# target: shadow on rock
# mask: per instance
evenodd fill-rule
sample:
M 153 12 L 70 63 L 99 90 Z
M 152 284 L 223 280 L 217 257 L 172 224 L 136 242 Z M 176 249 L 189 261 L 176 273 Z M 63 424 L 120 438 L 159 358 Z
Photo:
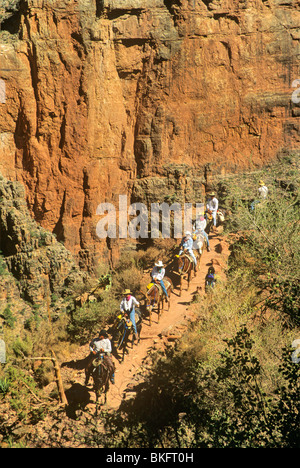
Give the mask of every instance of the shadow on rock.
M 89 362 L 89 356 L 88 356 L 83 359 L 79 360 L 74 360 L 67 362 L 62 363 L 61 366 L 62 367 L 67 367 L 72 369 L 83 370 L 84 370 Z
M 77 419 L 76 411 L 84 409 L 90 402 L 90 393 L 86 387 L 78 383 L 74 383 L 70 388 L 65 391 L 65 393 L 68 403 L 66 410 L 67 416 L 73 419 Z

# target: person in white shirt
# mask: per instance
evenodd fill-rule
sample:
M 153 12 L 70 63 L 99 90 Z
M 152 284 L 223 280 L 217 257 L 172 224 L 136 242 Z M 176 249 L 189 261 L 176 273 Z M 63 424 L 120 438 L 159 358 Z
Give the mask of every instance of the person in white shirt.
M 163 262 L 160 260 L 157 264 L 156 262 L 151 273 L 151 275 L 153 282 L 158 283 L 159 283 L 166 297 L 166 300 L 169 301 L 168 293 L 165 286 L 163 279 L 165 275 L 165 270 Z
M 213 225 L 215 229 L 216 227 L 216 218 L 217 214 L 218 206 L 219 203 L 217 198 L 215 192 L 211 192 L 208 196 L 209 197 L 206 206 L 206 212 L 210 213 L 212 215 L 213 219 Z
M 207 251 L 210 251 L 210 247 L 208 235 L 205 231 L 205 230 L 207 223 L 206 219 L 202 216 L 200 216 L 198 220 L 196 220 L 193 226 L 193 229 L 195 234 L 199 233 L 203 235 L 206 239 L 207 243 Z
M 268 193 L 268 189 L 265 184 L 263 180 L 261 180 L 259 181 L 258 194 L 258 199 L 254 200 L 251 204 L 251 210 L 253 211 L 255 207 L 255 205 L 261 203 L 261 202 L 266 200 Z
M 95 338 L 91 341 L 89 345 L 90 353 L 91 357 L 95 356 L 100 357 L 98 356 L 103 355 L 103 359 L 104 363 L 109 370 L 111 383 L 112 381 L 113 385 L 115 382 L 114 378 L 115 366 L 111 358 L 112 347 L 106 331 L 102 329 L 99 333 L 99 336 Z M 86 375 L 86 386 L 89 380 L 90 372 Z
M 105 330 L 101 330 L 98 337 L 93 339 L 90 344 L 89 347 L 90 351 L 94 354 L 101 353 L 105 353 L 109 354 L 112 352 L 112 348 L 111 343 Z
M 267 197 L 268 192 L 268 188 L 266 187 L 264 182 L 261 179 L 259 182 L 259 186 L 258 191 L 259 197 L 261 200 L 265 200 Z
M 124 297 L 121 302 L 120 307 L 120 311 L 125 314 L 128 315 L 132 323 L 134 331 L 135 339 L 137 339 L 137 330 L 135 318 L 135 306 L 139 307 L 139 303 L 136 299 L 132 294 L 129 288 L 124 291 Z

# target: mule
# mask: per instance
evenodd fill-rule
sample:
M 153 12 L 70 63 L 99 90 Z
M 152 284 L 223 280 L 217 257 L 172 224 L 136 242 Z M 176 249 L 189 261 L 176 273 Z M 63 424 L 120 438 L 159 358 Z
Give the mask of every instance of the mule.
M 85 369 L 85 385 L 88 385 L 89 380 L 91 375 L 94 383 L 94 388 L 96 399 L 96 404 L 98 404 L 99 398 L 101 393 L 105 394 L 104 395 L 104 403 L 108 402 L 107 401 L 107 393 L 109 389 L 110 379 L 110 371 L 109 367 L 105 361 L 105 356 L 101 355 L 95 359 L 95 355 L 91 355 L 88 363 Z
M 197 255 L 196 254 L 197 260 L 197 270 L 199 270 L 199 263 L 201 259 L 201 257 L 205 248 L 207 249 L 207 241 L 204 235 L 199 232 L 193 234 L 193 250 L 195 250 Z
M 225 220 L 225 210 L 219 210 L 218 208 L 216 218 L 216 227 L 223 224 Z M 206 210 L 207 225 L 205 229 L 208 235 L 213 225 L 213 218 L 211 212 L 207 211 Z
M 195 271 L 199 266 L 200 257 L 199 256 L 199 252 L 198 254 L 197 250 L 195 255 L 197 259 L 197 266 L 195 269 L 194 262 L 191 256 L 186 253 L 182 253 L 181 255 L 178 255 L 178 272 L 180 276 L 180 297 L 182 293 L 183 278 L 186 277 L 187 279 L 187 290 L 189 289 L 191 278 L 192 272 L 194 272 L 194 276 L 196 276 L 196 271 Z
M 150 286 L 146 294 L 146 308 L 149 315 L 149 324 L 152 325 L 152 311 L 156 306 L 158 316 L 157 323 L 159 323 L 160 316 L 162 311 L 164 307 L 165 295 L 160 285 L 156 283 L 150 283 Z M 168 311 L 170 308 L 170 295 L 174 288 L 171 279 L 167 277 L 164 277 L 164 282 L 168 295 L 169 300 L 168 302 Z
M 116 351 L 116 357 L 120 362 L 124 361 L 125 354 L 128 354 L 128 349 L 129 345 L 130 337 L 132 337 L 131 342 L 131 347 L 133 347 L 135 340 L 133 326 L 131 321 L 127 318 L 125 316 L 119 315 L 115 323 L 114 327 L 112 331 L 113 343 L 114 350 Z M 135 317 L 137 332 L 137 345 L 140 341 L 140 337 L 142 326 L 142 320 L 140 314 L 136 312 Z M 118 349 L 122 351 L 121 360 L 118 353 Z

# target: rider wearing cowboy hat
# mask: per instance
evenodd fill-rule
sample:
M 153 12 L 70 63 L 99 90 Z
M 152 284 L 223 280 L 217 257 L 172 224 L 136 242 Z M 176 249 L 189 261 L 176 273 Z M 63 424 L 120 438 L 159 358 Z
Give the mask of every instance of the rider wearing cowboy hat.
M 165 270 L 163 262 L 160 259 L 159 262 L 155 264 L 151 273 L 151 275 L 153 282 L 158 283 L 159 283 L 166 297 L 166 300 L 169 301 L 168 293 L 165 286 L 163 279 L 165 275 Z
M 125 314 L 125 315 L 129 315 L 129 317 L 132 323 L 134 332 L 134 338 L 137 339 L 137 330 L 135 318 L 135 306 L 139 307 L 139 303 L 136 299 L 132 294 L 130 290 L 131 289 L 126 289 L 123 294 L 124 296 L 121 302 L 120 307 L 121 312 Z
M 208 194 L 208 198 L 209 196 L 206 206 L 206 211 L 212 215 L 213 221 L 213 227 L 215 230 L 216 226 L 216 222 L 217 224 L 216 218 L 217 214 L 218 206 L 219 203 L 217 198 L 215 192 L 212 192 Z
M 115 366 L 111 358 L 112 346 L 107 334 L 106 330 L 102 329 L 99 333 L 98 337 L 94 338 L 91 342 L 89 346 L 90 351 L 92 356 L 98 356 L 103 355 L 103 360 L 105 364 L 109 370 L 110 374 L 110 379 L 113 384 L 115 383 L 114 376 Z

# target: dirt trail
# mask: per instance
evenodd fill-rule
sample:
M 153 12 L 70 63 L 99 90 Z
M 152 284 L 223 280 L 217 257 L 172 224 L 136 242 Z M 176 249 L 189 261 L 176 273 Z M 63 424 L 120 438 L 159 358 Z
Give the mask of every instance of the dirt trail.
M 224 275 L 224 268 L 227 264 L 227 260 L 229 252 L 227 243 L 218 232 L 209 236 L 211 252 L 204 251 L 201 258 L 200 267 L 195 278 L 193 275 L 188 292 L 187 289 L 187 283 L 184 279 L 181 297 L 179 295 L 179 286 L 175 286 L 170 299 L 170 308 L 168 312 L 166 305 L 161 315 L 159 323 L 157 323 L 157 314 L 153 312 L 152 325 L 150 326 L 148 321 L 143 321 L 140 343 L 129 349 L 129 354 L 125 355 L 125 360 L 121 363 L 114 359 L 116 365 L 115 384 L 110 386 L 107 396 L 107 407 L 113 409 L 119 409 L 124 397 L 124 392 L 134 386 L 137 382 L 135 377 L 150 350 L 159 345 L 160 341 L 164 339 L 162 335 L 167 328 L 172 326 L 186 324 L 193 319 L 188 311 L 190 303 L 198 289 L 198 294 L 204 294 L 204 287 L 205 279 L 209 266 L 213 265 L 216 271 L 216 274 L 220 276 Z M 72 379 L 84 386 L 84 370 L 73 371 Z M 70 380 L 70 370 L 65 367 L 62 370 L 62 377 Z M 83 356 L 76 356 L 77 359 L 83 359 L 88 353 L 88 346 L 82 349 Z M 94 402 L 94 396 L 91 390 L 91 401 Z

